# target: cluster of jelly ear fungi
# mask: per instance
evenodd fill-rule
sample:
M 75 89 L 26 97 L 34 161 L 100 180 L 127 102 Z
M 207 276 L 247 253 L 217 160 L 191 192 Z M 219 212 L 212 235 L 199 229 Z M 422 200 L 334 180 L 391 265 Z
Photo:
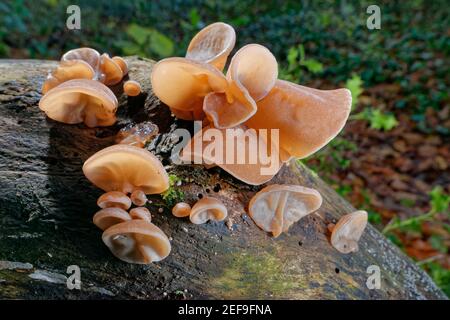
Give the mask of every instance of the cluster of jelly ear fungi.
M 128 72 L 127 62 L 122 58 L 117 56 L 110 58 L 108 54 L 102 54 L 91 48 L 77 48 L 69 51 L 63 55 L 59 64 L 48 76 L 43 85 L 42 90 L 43 96 L 39 103 L 40 109 L 44 111 L 50 119 L 69 124 L 85 123 L 87 127 L 110 126 L 116 122 L 115 114 L 118 106 L 118 101 L 114 94 L 108 87 L 119 83 Z
M 147 202 L 146 194 L 160 194 L 169 188 L 169 179 L 166 171 L 159 160 L 151 153 L 145 149 L 125 144 L 117 144 L 101 150 L 89 158 L 83 165 L 83 171 L 85 175 L 93 184 L 106 192 L 99 198 L 97 203 L 102 209 L 95 214 L 93 220 L 94 224 L 103 230 L 102 240 L 114 255 L 125 262 L 143 264 L 159 261 L 167 257 L 171 250 L 170 241 L 163 231 L 151 222 L 151 215 L 148 209 L 142 206 Z M 138 206 L 126 212 L 131 207 L 131 203 Z
M 274 56 L 266 47 L 256 44 L 249 44 L 238 50 L 231 60 L 225 76 L 222 72 L 227 58 L 234 46 L 236 37 L 234 30 L 230 25 L 218 22 L 210 25 L 199 32 L 192 40 L 184 58 L 178 57 L 163 59 L 154 66 L 151 77 L 153 91 L 158 98 L 167 105 L 176 117 L 185 120 L 204 120 L 211 127 L 222 130 L 226 129 L 237 130 L 244 128 L 261 129 L 279 129 L 279 142 L 266 140 L 267 145 L 272 142 L 276 145 L 280 163 L 286 162 L 292 158 L 305 158 L 323 147 L 341 131 L 349 115 L 351 107 L 351 95 L 349 89 L 325 90 L 314 89 L 278 79 L 278 65 Z M 215 163 L 220 167 L 238 179 L 248 184 L 258 185 L 270 180 L 277 173 L 262 175 L 260 163 L 249 165 L 238 165 Z M 198 137 L 194 136 L 189 144 L 182 150 L 180 159 L 189 163 L 195 155 L 191 143 Z M 216 159 L 203 159 L 207 163 Z M 205 142 L 209 139 L 198 139 Z M 197 134 L 203 134 L 205 129 Z

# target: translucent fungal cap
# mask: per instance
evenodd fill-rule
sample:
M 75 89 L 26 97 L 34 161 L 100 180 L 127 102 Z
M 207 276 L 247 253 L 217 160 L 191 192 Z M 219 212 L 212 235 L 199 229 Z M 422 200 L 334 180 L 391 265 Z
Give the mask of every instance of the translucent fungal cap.
M 108 207 L 110 208 L 105 208 L 99 211 L 95 214 L 93 218 L 93 222 L 96 226 L 102 230 L 106 230 L 112 226 L 125 221 L 131 220 L 129 215 L 124 209 L 116 207 Z
M 201 224 L 205 223 L 210 220 L 215 221 L 220 221 L 224 220 L 227 216 L 227 210 L 223 203 L 219 200 L 215 198 L 209 197 L 204 197 L 198 201 L 192 208 L 190 212 L 190 221 L 195 224 Z
M 275 184 L 264 188 L 253 196 L 249 204 L 249 215 L 260 228 L 267 232 L 271 232 L 274 237 L 278 237 L 282 232 L 286 232 L 292 224 L 296 222 L 305 216 L 319 209 L 322 203 L 322 197 L 316 190 L 296 185 L 279 185 Z
M 95 80 L 81 79 L 75 79 L 64 82 L 47 92 L 41 99 L 39 103 L 40 109 L 44 111 L 49 118 L 63 123 L 74 124 L 84 122 L 88 127 L 105 126 L 109 126 L 115 123 L 116 119 L 115 114 L 118 105 L 118 101 L 114 94 L 109 88 Z
M 117 258 L 128 263 L 141 264 L 147 264 L 160 261 L 167 257 L 171 250 L 171 245 L 169 240 L 163 231 L 152 223 L 147 221 L 138 219 L 139 220 L 132 220 L 116 224 L 105 230 L 102 237 L 104 243 Z
M 335 137 L 343 129 L 351 109 L 351 95 L 349 89 L 325 90 L 314 89 L 298 85 L 285 81 L 277 80 L 274 87 L 268 95 L 257 103 L 258 109 L 254 116 L 247 120 L 246 125 L 256 129 L 279 129 L 281 154 L 284 155 L 281 160 L 286 160 L 291 157 L 304 158 L 319 150 Z
M 102 208 L 114 207 L 118 207 L 127 210 L 131 207 L 131 200 L 128 196 L 123 193 L 119 191 L 110 191 L 103 194 L 99 197 L 97 201 L 97 205 Z
M 106 191 L 120 191 L 126 194 L 131 193 L 136 190 L 141 190 L 147 194 L 158 194 L 163 192 L 169 188 L 169 181 L 167 173 L 160 161 L 151 153 L 145 149 L 140 148 L 128 145 L 114 145 L 101 150 L 89 158 L 83 165 L 83 171 L 86 177 L 96 186 Z
M 343 216 L 339 219 L 338 223 L 334 226 L 331 237 L 331 244 L 340 252 L 346 254 L 352 252 L 358 251 L 358 242 L 367 224 L 368 219 L 368 215 L 366 211 L 361 210 Z
M 236 39 L 236 35 L 234 29 L 229 25 L 221 22 L 217 22 L 209 25 L 196 34 L 189 44 L 186 55 L 186 58 L 197 61 L 211 64 L 221 71 L 224 67 L 228 57 L 234 47 Z

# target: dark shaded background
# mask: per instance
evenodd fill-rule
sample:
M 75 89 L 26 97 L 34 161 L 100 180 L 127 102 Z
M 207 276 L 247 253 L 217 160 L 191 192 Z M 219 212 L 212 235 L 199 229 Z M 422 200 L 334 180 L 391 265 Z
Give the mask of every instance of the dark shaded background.
M 351 90 L 355 103 L 351 117 L 344 131 L 331 144 L 309 159 L 302 160 L 356 206 L 369 212 L 371 222 L 424 267 L 449 296 L 450 292 L 450 231 L 448 206 L 450 199 L 450 119 L 449 90 L 450 12 L 448 1 L 395 1 L 377 2 L 381 9 L 381 30 L 368 30 L 366 8 L 374 1 L 197 1 L 193 0 L 181 1 L 67 1 L 63 0 L 17 1 L 0 2 L 0 58 L 17 58 L 59 59 L 64 52 L 75 47 L 87 46 L 115 55 L 139 55 L 157 59 L 169 56 L 183 56 L 191 37 L 205 25 L 217 21 L 224 21 L 234 26 L 237 32 L 237 47 L 254 42 L 267 46 L 279 60 L 281 77 L 297 83 L 323 89 L 347 86 Z M 67 30 L 66 25 L 66 7 L 75 3 L 81 7 L 81 30 Z

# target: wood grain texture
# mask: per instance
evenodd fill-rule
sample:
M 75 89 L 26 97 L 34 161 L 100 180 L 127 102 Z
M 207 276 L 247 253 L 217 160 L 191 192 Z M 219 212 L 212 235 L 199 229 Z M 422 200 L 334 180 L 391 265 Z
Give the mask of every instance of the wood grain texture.
M 176 121 L 151 93 L 149 78 L 153 62 L 130 56 L 130 78 L 139 81 L 147 94 L 128 98 L 121 93 L 121 85 L 113 87 L 120 101 L 119 122 L 114 127 L 89 129 L 82 125 L 66 125 L 47 119 L 39 109 L 40 89 L 47 72 L 57 64 L 50 61 L 4 60 L 0 62 L 0 298 L 61 299 L 111 298 L 154 299 L 245 298 L 262 299 L 445 299 L 444 295 L 423 271 L 371 226 L 367 228 L 360 242 L 360 251 L 344 256 L 331 247 L 326 225 L 355 209 L 308 169 L 293 162 L 284 167 L 271 183 L 293 183 L 315 188 L 323 195 L 324 203 L 320 210 L 296 223 L 288 232 L 275 239 L 258 229 L 245 212 L 248 201 L 261 187 L 252 187 L 241 183 L 217 168 L 205 169 L 199 166 L 173 166 L 166 157 L 176 140 L 171 133 L 176 127 L 190 127 L 191 123 Z M 229 209 L 229 221 L 195 226 L 187 220 L 173 217 L 168 208 L 158 214 L 159 196 L 152 197 L 153 203 L 149 208 L 154 214 L 154 221 L 172 240 L 172 253 L 165 261 L 146 266 L 126 264 L 113 257 L 101 241 L 101 231 L 92 224 L 92 216 L 97 210 L 96 199 L 102 192 L 89 183 L 81 171 L 82 163 L 97 151 L 113 143 L 115 133 L 126 124 L 150 119 L 160 127 L 160 134 L 150 148 L 162 159 L 169 171 L 186 180 L 181 187 L 191 203 L 201 194 L 210 193 L 223 201 Z M 73 264 L 81 266 L 82 290 L 68 290 L 65 285 L 66 269 Z M 381 270 L 381 290 L 369 290 L 366 286 L 368 265 L 378 265 Z M 221 191 L 212 191 L 218 183 Z

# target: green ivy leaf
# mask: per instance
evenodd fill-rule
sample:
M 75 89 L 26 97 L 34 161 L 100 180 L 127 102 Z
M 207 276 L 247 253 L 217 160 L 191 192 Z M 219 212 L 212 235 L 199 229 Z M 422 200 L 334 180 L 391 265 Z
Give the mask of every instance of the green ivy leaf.
M 138 45 L 143 45 L 146 43 L 153 32 L 153 30 L 149 28 L 142 27 L 138 25 L 133 23 L 134 24 L 131 24 L 127 27 L 126 32 Z
M 352 107 L 356 105 L 358 101 L 358 97 L 360 96 L 363 91 L 362 87 L 363 83 L 359 75 L 354 74 L 351 79 L 348 79 L 346 83 L 346 88 L 350 90 L 352 98 Z
M 314 59 L 307 59 L 303 61 L 302 60 L 301 65 L 305 66 L 308 70 L 309 71 L 313 73 L 318 73 L 323 71 L 323 65 L 318 61 Z
M 434 212 L 447 212 L 448 215 L 450 215 L 449 209 L 450 201 L 450 195 L 445 194 L 442 187 L 441 186 L 437 186 L 433 188 L 433 189 L 429 194 L 431 198 L 430 205 L 431 203 L 431 210 Z
M 151 34 L 150 41 L 150 50 L 155 53 L 161 57 L 165 57 L 170 56 L 173 54 L 174 48 L 174 44 L 172 40 L 166 36 L 159 32 L 153 29 Z
M 371 128 L 379 130 L 389 131 L 399 124 L 398 123 L 398 122 L 393 114 L 385 113 L 378 109 L 374 109 L 370 114 L 370 120 L 369 118 Z

